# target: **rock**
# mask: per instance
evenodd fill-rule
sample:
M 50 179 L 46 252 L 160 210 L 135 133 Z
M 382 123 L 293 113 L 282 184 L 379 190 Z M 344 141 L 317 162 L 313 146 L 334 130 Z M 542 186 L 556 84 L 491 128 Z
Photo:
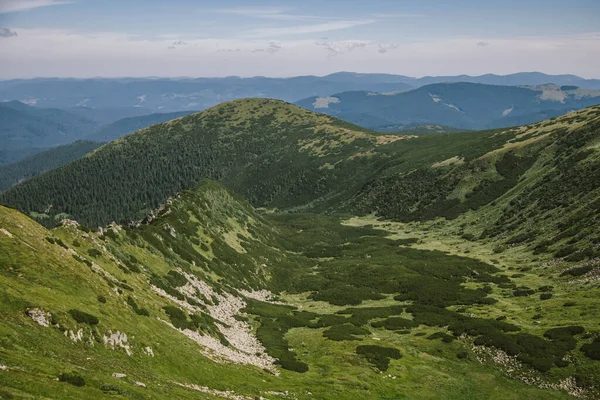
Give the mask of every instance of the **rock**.
M 119 379 L 126 377 L 126 374 L 120 373 L 113 373 L 112 376 Z
M 136 380 L 135 385 L 137 386 L 146 388 L 145 387 L 147 386 L 143 383 L 141 382 L 137 382 Z

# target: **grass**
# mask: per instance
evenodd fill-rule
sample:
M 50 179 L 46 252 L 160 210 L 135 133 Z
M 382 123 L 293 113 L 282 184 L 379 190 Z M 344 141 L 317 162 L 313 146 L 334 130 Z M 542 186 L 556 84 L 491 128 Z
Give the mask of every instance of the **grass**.
M 78 399 L 114 393 L 129 398 L 183 398 L 202 395 L 172 382 L 194 384 L 253 397 L 278 398 L 267 391 L 287 391 L 299 399 L 427 398 L 518 399 L 568 399 L 564 392 L 535 387 L 512 378 L 494 362 L 478 363 L 470 337 L 444 341 L 452 332 L 440 326 L 413 323 L 428 316 L 414 307 L 441 307 L 428 305 L 419 297 L 399 301 L 394 299 L 407 279 L 433 279 L 456 292 L 477 293 L 478 298 L 495 298 L 496 304 L 462 302 L 451 296 L 444 306 L 451 315 L 473 315 L 490 321 L 508 315 L 506 323 L 520 327 L 522 331 L 540 338 L 559 321 L 584 327 L 585 334 L 575 334 L 577 348 L 569 353 L 579 364 L 550 370 L 547 375 L 531 372 L 553 383 L 574 373 L 593 384 L 597 371 L 594 339 L 583 335 L 598 331 L 593 289 L 589 293 L 568 285 L 567 278 L 557 279 L 557 272 L 542 277 L 524 249 L 511 248 L 499 255 L 492 252 L 494 243 L 465 240 L 455 233 L 457 223 L 402 224 L 366 218 L 348 220 L 351 225 L 371 225 L 375 228 L 340 225 L 340 218 L 306 214 L 262 216 L 224 190 L 210 184 L 196 192 L 183 194 L 166 213 L 148 224 L 101 238 L 67 226 L 49 231 L 13 210 L 0 207 L 0 223 L 13 237 L 0 233 L 0 262 L 11 267 L 0 270 L 0 311 L 4 317 L 0 322 L 0 364 L 9 368 L 1 373 L 3 386 L 0 396 Z M 246 316 L 268 353 L 279 358 L 281 376 L 276 376 L 252 366 L 215 362 L 202 355 L 198 345 L 156 318 L 189 328 L 196 328 L 218 339 L 215 321 L 200 318 L 152 292 L 147 281 L 155 278 L 172 291 L 185 285 L 184 271 L 202 279 L 216 291 L 236 293 L 235 288 L 268 288 L 278 293 L 285 306 L 247 299 Z M 535 289 L 552 286 L 552 298 L 543 302 L 535 296 L 516 297 L 484 277 L 517 274 L 521 276 L 506 278 L 514 284 Z M 337 296 L 326 295 L 323 301 L 313 299 L 323 284 L 333 289 L 345 286 L 367 288 L 379 296 L 363 299 L 353 295 L 354 304 L 335 305 Z M 51 313 L 61 328 L 40 326 L 24 314 L 32 306 Z M 102 337 L 110 332 L 126 333 L 132 356 L 123 349 L 104 346 Z M 223 233 L 243 229 L 252 234 L 239 242 L 245 253 L 229 245 Z M 63 373 L 74 373 L 86 382 L 81 388 L 55 380 Z M 72 319 L 70 309 L 98 318 L 92 327 Z M 212 252 L 221 256 L 213 260 L 192 239 L 208 243 Z M 76 331 L 83 329 L 83 341 L 74 342 L 63 331 Z M 126 256 L 141 272 L 117 265 Z M 77 261 L 69 251 L 94 260 L 92 265 Z M 71 250 L 45 240 L 46 236 L 58 238 Z M 164 227 L 167 223 L 177 231 L 175 237 Z M 111 376 L 114 372 L 128 375 L 121 380 Z M 551 331 L 550 337 L 564 336 L 562 331 Z M 567 300 L 578 303 L 573 307 L 562 307 Z M 147 354 L 144 348 L 151 347 L 154 357 Z M 99 252 L 89 258 L 90 248 Z M 79 246 L 68 247 L 77 239 Z M 531 319 L 541 312 L 542 319 Z M 135 386 L 142 381 L 147 387 Z

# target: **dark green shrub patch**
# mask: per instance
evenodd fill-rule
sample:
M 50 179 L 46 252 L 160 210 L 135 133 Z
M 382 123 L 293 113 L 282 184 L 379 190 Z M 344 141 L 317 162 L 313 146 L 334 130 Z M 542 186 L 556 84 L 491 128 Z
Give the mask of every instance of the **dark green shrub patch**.
M 259 317 L 260 325 L 257 331 L 257 337 L 264 346 L 268 354 L 274 358 L 278 359 L 277 363 L 285 369 L 302 373 L 308 371 L 308 365 L 297 360 L 295 352 L 289 350 L 289 342 L 283 337 L 290 328 L 297 327 L 311 326 L 318 325 L 313 322 L 319 315 L 307 312 L 298 312 L 292 307 L 283 305 L 271 304 L 251 299 L 247 299 L 247 304 L 243 311 L 247 313 L 255 315 Z
M 555 257 L 560 258 L 565 257 L 573 253 L 577 250 L 577 248 L 573 246 L 566 246 L 556 251 L 554 255 Z
M 102 255 L 102 253 L 98 250 L 94 248 L 90 249 L 88 249 L 87 253 L 91 256 L 96 258 Z
M 105 297 L 101 295 L 99 295 L 98 297 L 97 295 L 97 300 L 101 303 L 106 303 L 107 301 Z
M 374 307 L 354 308 L 350 308 L 336 312 L 339 314 L 351 314 L 351 317 L 346 321 L 356 326 L 362 326 L 367 324 L 371 319 L 380 318 L 386 318 L 390 316 L 402 314 L 404 310 L 404 306 L 390 306 L 386 307 Z
M 78 323 L 84 323 L 90 325 L 96 325 L 99 323 L 99 319 L 96 317 L 92 315 L 79 310 L 73 309 L 72 309 L 68 311 L 72 318 Z
M 364 300 L 379 300 L 384 298 L 384 296 L 368 288 L 362 287 L 358 287 L 347 285 L 334 287 L 316 292 L 310 295 L 309 298 L 318 301 L 325 301 L 335 305 L 343 306 L 344 305 L 358 305 Z
M 553 297 L 554 296 L 550 293 L 543 293 L 541 294 L 540 295 L 540 300 L 547 300 Z
M 546 372 L 554 366 L 558 364 L 563 364 L 561 361 L 567 353 L 575 347 L 576 341 L 562 331 L 560 329 L 551 331 L 550 335 L 561 339 L 548 341 L 536 336 L 524 333 L 511 334 L 496 332 L 492 332 L 479 337 L 475 341 L 476 345 L 492 346 L 500 349 L 512 356 L 516 356 L 518 360 L 542 372 Z
M 127 393 L 125 390 L 115 385 L 109 384 L 104 384 L 100 386 L 100 390 L 102 390 L 105 394 L 114 395 L 126 395 Z
M 463 350 L 457 353 L 457 358 L 462 359 L 464 359 L 468 357 L 468 353 L 465 351 Z
M 127 304 L 132 307 L 132 308 L 136 314 L 144 316 L 150 316 L 149 311 L 145 308 L 140 308 L 135 301 L 131 296 L 127 296 Z
M 587 357 L 593 360 L 597 360 L 600 361 L 600 337 L 595 339 L 592 343 L 582 345 L 580 349 L 584 354 Z
M 517 290 L 513 291 L 513 295 L 516 297 L 520 297 L 529 296 L 533 294 L 535 294 L 535 290 L 531 289 L 519 288 Z
M 443 341 L 441 342 L 449 343 L 453 342 L 455 340 L 455 336 L 449 335 L 443 332 L 436 332 L 426 338 L 429 340 L 441 339 Z
M 384 347 L 375 345 L 360 345 L 355 349 L 356 353 L 365 357 L 367 361 L 381 371 L 387 371 L 391 359 L 398 359 L 402 358 L 401 352 L 397 349 L 388 347 Z
M 81 387 L 85 386 L 85 379 L 75 372 L 70 372 L 72 373 L 61 373 L 58 378 L 59 382 L 66 382 L 74 386 Z
M 376 327 L 384 327 L 385 329 L 392 330 L 406 329 L 418 326 L 415 322 L 409 319 L 404 318 L 400 317 L 390 317 L 388 319 L 371 323 L 371 326 Z
M 355 335 L 365 335 L 369 334 L 369 331 L 363 328 L 358 327 L 351 324 L 343 324 L 341 325 L 336 325 L 332 326 L 328 329 L 323 332 L 323 336 L 331 340 L 337 341 L 354 340 L 363 340 Z

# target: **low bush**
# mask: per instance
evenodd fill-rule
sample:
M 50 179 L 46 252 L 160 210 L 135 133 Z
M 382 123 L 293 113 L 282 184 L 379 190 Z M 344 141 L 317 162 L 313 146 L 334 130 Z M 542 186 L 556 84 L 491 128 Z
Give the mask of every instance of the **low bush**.
M 72 318 L 78 323 L 84 323 L 93 326 L 93 325 L 97 325 L 99 323 L 99 319 L 96 317 L 92 315 L 76 309 L 72 309 L 68 311 Z
M 356 336 L 357 335 L 364 335 L 369 334 L 369 331 L 363 328 L 357 327 L 351 324 L 341 324 L 332 326 L 328 329 L 323 332 L 323 336 L 331 340 L 338 341 L 362 340 L 363 339 Z
M 600 337 L 595 339 L 592 343 L 582 345 L 580 349 L 584 354 L 587 357 L 593 360 L 597 360 L 600 361 Z
M 69 373 L 61 373 L 58 378 L 59 382 L 65 382 L 70 384 L 74 386 L 81 387 L 85 386 L 85 382 L 84 378 L 79 375 L 75 372 L 71 372 Z
M 384 347 L 375 345 L 360 345 L 355 349 L 356 353 L 365 357 L 367 361 L 381 371 L 387 371 L 391 359 L 398 359 L 402 358 L 401 352 L 397 349 L 388 347 Z
M 145 308 L 140 308 L 133 298 L 129 295 L 127 298 L 127 304 L 132 307 L 132 308 L 136 314 L 144 316 L 150 316 L 149 311 Z

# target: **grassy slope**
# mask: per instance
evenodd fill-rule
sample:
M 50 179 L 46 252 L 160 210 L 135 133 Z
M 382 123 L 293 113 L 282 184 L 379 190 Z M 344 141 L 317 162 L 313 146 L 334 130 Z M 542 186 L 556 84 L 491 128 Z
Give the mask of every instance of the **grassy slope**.
M 301 312 L 331 313 L 347 308 L 309 299 L 285 278 L 290 274 L 304 280 L 319 259 L 298 254 L 323 245 L 323 240 L 361 242 L 364 234 L 370 235 L 375 265 L 395 257 L 388 249 L 391 243 L 372 230 L 340 227 L 336 221 L 310 216 L 288 219 L 263 220 L 243 201 L 237 200 L 217 185 L 205 182 L 198 190 L 187 192 L 160 211 L 152 221 L 129 231 L 107 231 L 101 236 L 68 226 L 49 231 L 14 210 L 0 207 L 0 254 L 4 267 L 0 276 L 1 320 L 0 364 L 9 367 L 1 372 L 3 381 L 2 396 L 21 398 L 74 398 L 101 396 L 103 385 L 112 385 L 128 398 L 165 398 L 211 398 L 205 394 L 182 388 L 172 382 L 195 384 L 249 396 L 280 397 L 267 391 L 290 391 L 294 398 L 399 398 L 506 398 L 567 398 L 562 392 L 544 390 L 508 379 L 490 363 L 480 364 L 472 357 L 460 361 L 455 354 L 468 347 L 463 340 L 448 344 L 413 334 L 438 332 L 440 328 L 421 326 L 414 329 L 411 335 L 399 335 L 381 328 L 365 327 L 371 333 L 359 343 L 391 346 L 400 350 L 404 358 L 391 362 L 389 369 L 383 374 L 354 352 L 357 342 L 329 340 L 323 337 L 324 328 L 308 327 L 293 328 L 285 336 L 301 362 L 308 363 L 309 371 L 302 374 L 281 369 L 281 376 L 274 376 L 255 367 L 216 363 L 201 355 L 197 344 L 155 318 L 168 319 L 160 307 L 172 303 L 149 290 L 148 279 L 155 275 L 164 276 L 172 269 L 188 271 L 217 289 L 236 294 L 235 288 L 288 287 L 284 299 Z M 55 327 L 41 327 L 24 313 L 31 306 L 51 312 L 63 330 L 84 330 L 84 342 L 74 342 Z M 123 349 L 113 350 L 88 337 L 93 329 L 103 336 L 108 330 L 126 332 L 133 356 L 127 356 Z M 76 323 L 67 312 L 72 307 L 96 316 L 101 320 L 95 329 Z M 85 379 L 87 385 L 81 388 L 54 380 L 60 373 L 74 371 Z M 254 301 L 252 314 L 244 316 L 256 326 L 268 320 L 261 316 L 268 304 Z M 95 263 L 113 277 L 107 280 L 71 255 L 71 251 Z M 125 300 L 130 294 L 151 316 L 137 315 Z M 341 262 L 354 264 L 362 250 L 358 247 L 340 258 Z M 365 301 L 362 306 L 381 307 L 396 303 L 389 299 Z M 133 254 L 141 272 L 127 272 L 126 259 Z M 47 241 L 46 237 L 60 239 L 69 250 Z M 297 236 L 298 224 L 306 226 L 306 235 Z M 151 346 L 156 357 L 147 356 L 142 349 Z M 116 371 L 128 376 L 120 380 L 110 375 Z M 398 262 L 411 266 L 412 260 L 399 258 Z M 320 275 L 336 265 L 324 264 Z M 191 251 L 196 252 L 192 265 L 187 260 Z M 135 386 L 136 381 L 146 383 L 146 388 Z M 106 303 L 99 302 L 97 296 L 105 296 Z

